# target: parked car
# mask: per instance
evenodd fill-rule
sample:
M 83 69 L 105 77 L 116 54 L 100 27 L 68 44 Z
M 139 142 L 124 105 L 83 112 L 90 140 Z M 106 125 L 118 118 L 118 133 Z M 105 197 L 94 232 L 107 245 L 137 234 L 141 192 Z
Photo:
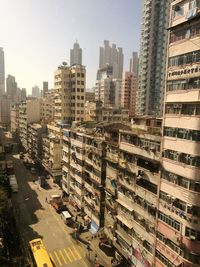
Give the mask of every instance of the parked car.
M 73 222 L 71 214 L 70 215 L 69 211 L 62 211 L 61 213 L 61 217 L 65 224 L 68 225 L 72 224 Z
M 63 211 L 66 211 L 67 209 L 65 204 L 64 204 L 62 199 L 60 195 L 51 195 L 50 197 L 50 201 L 49 201 L 52 206 L 57 211 L 55 212 L 59 213 Z

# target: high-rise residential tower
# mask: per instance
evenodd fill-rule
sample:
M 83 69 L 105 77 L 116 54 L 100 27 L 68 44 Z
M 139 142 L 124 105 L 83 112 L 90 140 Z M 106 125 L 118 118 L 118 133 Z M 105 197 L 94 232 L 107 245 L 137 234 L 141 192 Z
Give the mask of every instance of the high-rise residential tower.
M 138 54 L 137 52 L 132 52 L 132 57 L 130 59 L 129 71 L 132 72 L 137 76 L 138 74 L 139 61 Z
M 139 78 L 137 94 L 136 111 L 137 115 L 162 115 L 164 88 L 165 74 L 166 58 L 167 32 L 167 28 L 169 9 L 169 0 L 143 0 L 143 12 L 141 34 L 140 54 L 139 71 Z
M 73 49 L 70 50 L 70 63 L 71 67 L 73 65 L 79 64 L 77 65 L 82 65 L 82 50 L 79 45 L 77 41 L 74 44 Z
M 120 79 L 122 78 L 123 66 L 123 57 L 124 57 L 122 48 L 118 47 L 117 49 L 116 44 L 112 44 L 112 46 L 111 47 L 108 40 L 105 40 L 104 43 L 104 47 L 100 47 L 99 62 L 99 69 L 104 68 L 107 66 L 112 66 L 113 68 L 113 78 Z
M 26 100 L 26 88 L 22 88 L 21 91 L 21 101 Z
M 45 97 L 45 96 L 48 91 L 48 82 L 47 81 L 43 81 L 43 97 Z
M 10 102 L 16 102 L 18 99 L 18 92 L 17 83 L 14 76 L 10 75 L 8 75 L 6 79 L 6 90 L 8 98 L 12 101 Z
M 84 121 L 84 115 L 85 93 L 85 81 L 86 71 L 84 66 L 80 65 L 67 66 L 65 62 L 62 63 L 55 72 L 54 81 L 54 95 L 55 107 L 54 118 L 57 124 L 66 124 L 64 123 L 70 124 L 74 121 Z
M 34 86 L 33 88 L 32 86 L 32 97 L 39 98 L 40 98 L 40 90 L 38 86 Z
M 137 74 L 133 72 L 123 72 L 122 80 L 121 93 L 121 107 L 129 110 L 129 116 L 133 117 L 135 114 L 136 97 L 137 81 Z
M 5 69 L 4 56 L 4 52 L 2 47 L 0 47 L 0 95 L 6 94 L 5 93 Z
M 163 138 L 163 152 L 160 189 L 160 201 L 158 217 L 157 241 L 156 250 L 156 262 L 155 266 L 187 266 L 196 267 L 200 266 L 200 116 L 200 52 L 200 1 L 180 0 L 172 1 L 170 11 L 168 59 L 168 66 L 166 72 L 166 80 L 165 102 Z

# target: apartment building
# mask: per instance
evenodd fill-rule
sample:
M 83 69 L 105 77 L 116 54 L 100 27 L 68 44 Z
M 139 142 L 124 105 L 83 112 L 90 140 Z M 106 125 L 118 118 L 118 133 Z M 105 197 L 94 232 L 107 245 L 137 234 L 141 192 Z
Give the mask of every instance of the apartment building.
M 124 72 L 122 76 L 121 96 L 121 102 L 120 104 L 121 108 L 124 108 L 129 110 L 129 115 L 130 117 L 134 117 L 135 116 L 136 100 L 137 81 L 137 77 L 135 73 L 131 72 Z
M 101 101 L 98 101 L 94 102 L 86 102 L 85 105 L 85 120 L 90 121 L 114 123 L 121 122 L 125 123 L 129 121 L 129 111 L 128 109 L 120 108 L 117 109 L 112 107 L 104 107 Z
M 55 120 L 58 124 L 63 123 L 71 124 L 74 121 L 84 121 L 84 115 L 85 93 L 85 79 L 86 71 L 84 66 L 80 65 L 74 65 L 70 67 L 64 63 L 59 66 L 55 73 L 54 81 L 54 102 L 55 106 L 54 117 Z
M 114 71 L 113 66 L 107 65 L 98 70 L 97 74 L 97 78 L 95 88 L 95 99 L 96 101 L 100 101 L 102 102 L 104 107 L 111 107 L 116 108 L 116 109 L 120 107 L 121 89 L 121 84 L 122 80 L 120 79 L 116 79 L 114 75 Z
M 49 123 L 53 121 L 54 117 L 54 100 L 52 96 L 47 94 L 46 93 L 46 97 L 41 98 L 40 101 L 40 109 L 41 115 L 40 113 L 41 119 L 41 121 L 44 123 Z
M 143 7 L 141 29 L 140 54 L 139 65 L 139 76 L 137 92 L 136 111 L 136 115 L 150 115 L 161 116 L 163 108 L 163 100 L 165 84 L 166 55 L 167 47 L 167 29 L 168 25 L 169 5 L 170 0 L 143 0 Z
M 28 126 L 28 132 L 27 136 L 28 140 L 28 152 L 30 156 L 34 159 L 41 160 L 42 158 L 43 153 L 42 152 L 42 138 L 46 132 L 46 125 L 42 125 L 38 123 L 30 123 Z
M 43 149 L 42 153 L 43 157 L 42 163 L 43 165 L 50 175 L 55 182 L 60 183 L 62 178 L 62 130 L 61 126 L 56 124 L 52 122 L 52 123 L 47 125 L 47 135 L 42 140 Z
M 85 101 L 94 102 L 95 100 L 95 93 L 94 92 L 86 91 L 85 94 Z
M 40 101 L 37 99 L 31 99 L 33 100 L 28 100 L 20 103 L 19 106 L 19 134 L 20 140 L 22 145 L 27 152 L 28 149 L 28 126 L 31 122 L 32 123 L 40 122 Z
M 119 130 L 119 138 L 116 134 L 116 138 L 111 138 L 117 142 L 108 142 L 106 148 L 106 176 L 105 191 L 106 195 L 105 202 L 105 224 L 104 231 L 107 236 L 116 249 L 119 255 L 123 256 L 129 262 L 130 266 L 152 266 L 154 263 L 154 253 L 156 242 L 156 219 L 158 200 L 157 194 L 160 178 L 159 171 L 160 167 L 161 119 L 149 118 L 137 118 L 132 126 L 127 129 Z
M 165 98 L 165 105 L 163 129 L 163 152 L 160 189 L 160 198 L 158 218 L 156 253 L 156 261 L 157 266 L 190 266 L 195 267 L 200 266 L 200 181 L 199 177 L 200 173 L 200 150 L 199 146 L 200 136 L 199 110 L 200 104 L 199 100 L 200 62 L 200 50 L 199 46 L 200 36 L 200 1 L 183 1 L 178 0 L 172 1 L 170 9 L 168 59 L 167 76 Z
M 68 130 L 64 129 L 63 144 L 63 166 L 64 178 L 63 176 L 64 183 L 63 188 L 70 195 L 70 202 L 79 210 L 83 210 L 86 215 L 86 220 L 90 222 L 90 230 L 95 233 L 99 228 L 103 226 L 104 220 L 104 193 L 105 171 L 105 166 L 104 155 L 105 151 L 103 141 L 103 139 L 92 134 L 93 129 L 90 129 L 91 135 L 86 133 L 86 129 L 80 126 L 80 128 L 72 129 Z
M 11 128 L 11 132 L 13 136 L 13 137 L 17 137 L 18 134 L 19 136 L 19 103 L 17 103 L 11 106 L 10 114 Z
M 11 102 L 9 98 L 5 95 L 2 95 L 0 98 L 0 124 L 3 126 L 8 127 L 10 124 L 10 110 Z
M 107 67 L 107 65 L 112 66 L 113 70 L 113 78 L 120 79 L 121 79 L 123 70 L 123 61 L 124 57 L 123 53 L 123 49 L 119 47 L 117 49 L 116 44 L 114 44 L 110 45 L 108 40 L 104 40 L 104 47 L 100 47 L 99 54 L 99 69 Z

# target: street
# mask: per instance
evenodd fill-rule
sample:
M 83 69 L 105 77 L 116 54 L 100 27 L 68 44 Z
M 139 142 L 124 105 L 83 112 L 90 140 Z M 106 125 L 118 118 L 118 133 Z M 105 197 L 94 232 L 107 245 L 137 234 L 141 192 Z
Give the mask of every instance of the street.
M 12 197 L 14 212 L 19 229 L 24 245 L 28 248 L 28 242 L 35 238 L 41 237 L 43 240 L 50 257 L 55 266 L 90 266 L 86 258 L 86 250 L 80 243 L 73 240 L 70 234 L 73 232 L 73 229 L 65 225 L 61 219 L 60 215 L 56 213 L 52 206 L 45 201 L 47 196 L 48 197 L 53 194 L 59 194 L 60 190 L 57 186 L 53 184 L 51 180 L 47 180 L 49 185 L 49 189 L 40 189 L 35 181 L 39 175 L 33 175 L 24 166 L 22 160 L 19 159 L 19 155 L 10 155 L 6 158 L 13 160 L 14 164 L 15 174 L 17 178 L 19 189 L 19 193 L 14 193 Z

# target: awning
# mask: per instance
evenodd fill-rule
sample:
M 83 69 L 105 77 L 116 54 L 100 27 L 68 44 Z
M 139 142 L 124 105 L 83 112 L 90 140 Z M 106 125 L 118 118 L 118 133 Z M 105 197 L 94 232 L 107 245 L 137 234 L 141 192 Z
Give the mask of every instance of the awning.
M 122 222 L 124 224 L 130 229 L 134 228 L 132 227 L 134 226 L 130 223 L 123 217 L 119 215 L 118 214 L 116 218 Z
M 124 202 L 118 199 L 116 201 L 121 205 L 123 206 L 127 209 L 132 212 L 134 209 L 135 208 L 131 207 Z
M 178 267 L 181 266 L 184 261 L 182 259 L 178 258 L 173 262 L 174 264 L 174 265 Z

